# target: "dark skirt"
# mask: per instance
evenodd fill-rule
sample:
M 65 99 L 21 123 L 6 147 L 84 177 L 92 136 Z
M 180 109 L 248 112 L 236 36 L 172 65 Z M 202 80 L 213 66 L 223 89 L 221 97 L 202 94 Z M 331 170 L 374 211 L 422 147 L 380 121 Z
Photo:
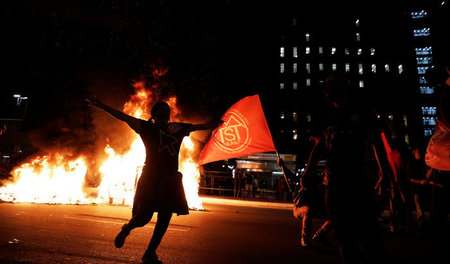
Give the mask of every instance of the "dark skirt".
M 138 182 L 134 199 L 132 214 L 133 216 L 138 215 L 149 215 L 155 212 L 172 212 L 178 215 L 185 215 L 189 214 L 189 211 L 182 182 L 182 174 L 177 171 L 173 172 L 161 171 L 148 166 L 144 166 L 141 176 Z

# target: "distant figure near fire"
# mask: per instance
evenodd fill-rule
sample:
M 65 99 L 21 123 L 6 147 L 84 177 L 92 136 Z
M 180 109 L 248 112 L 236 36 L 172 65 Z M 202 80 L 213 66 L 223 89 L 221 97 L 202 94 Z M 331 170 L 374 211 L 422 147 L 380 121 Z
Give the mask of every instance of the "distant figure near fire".
M 130 116 L 93 99 L 86 99 L 88 105 L 96 107 L 125 122 L 137 133 L 141 136 L 146 149 L 146 156 L 145 165 L 137 185 L 132 212 L 132 218 L 122 228 L 115 239 L 115 246 L 120 249 L 133 228 L 145 226 L 151 219 L 154 213 L 158 211 L 158 217 L 152 238 L 142 259 L 143 263 L 162 263 L 158 258 L 156 251 L 167 229 L 173 213 L 186 216 L 189 212 L 182 183 L 182 175 L 178 170 L 178 156 L 183 137 L 188 136 L 190 132 L 216 128 L 221 122 L 213 122 L 196 125 L 185 123 L 170 123 L 170 106 L 164 102 L 159 102 L 154 105 L 151 111 L 151 118 L 147 121 Z

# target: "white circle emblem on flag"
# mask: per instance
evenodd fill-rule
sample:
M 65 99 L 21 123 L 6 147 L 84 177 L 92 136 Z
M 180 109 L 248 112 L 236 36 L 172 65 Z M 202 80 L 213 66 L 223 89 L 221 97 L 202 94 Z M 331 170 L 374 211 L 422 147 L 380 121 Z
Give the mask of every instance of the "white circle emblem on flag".
M 222 126 L 216 131 L 215 136 L 215 142 L 222 151 L 235 153 L 244 150 L 250 144 L 251 140 L 249 135 L 248 120 L 240 112 L 233 109 L 228 111 L 222 118 L 224 122 Z

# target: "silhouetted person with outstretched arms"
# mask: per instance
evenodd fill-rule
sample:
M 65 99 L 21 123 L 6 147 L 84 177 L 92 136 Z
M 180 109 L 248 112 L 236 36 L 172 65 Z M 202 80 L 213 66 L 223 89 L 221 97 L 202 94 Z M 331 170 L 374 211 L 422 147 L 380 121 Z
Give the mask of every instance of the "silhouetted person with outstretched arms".
M 182 175 L 178 170 L 178 158 L 182 139 L 190 133 L 197 130 L 215 129 L 222 121 L 196 125 L 185 123 L 175 123 L 169 122 L 170 116 L 170 106 L 164 102 L 157 102 L 151 110 L 151 118 L 147 121 L 133 117 L 95 100 L 87 99 L 86 101 L 90 106 L 94 106 L 108 113 L 112 116 L 126 123 L 137 133 L 141 136 L 146 149 L 146 158 L 142 173 L 137 185 L 132 212 L 132 218 L 122 228 L 115 238 L 115 246 L 120 249 L 133 228 L 145 226 L 151 219 L 154 213 L 158 211 L 158 217 L 152 238 L 142 259 L 144 263 L 162 263 L 155 252 L 161 241 L 167 229 L 173 213 L 186 216 L 189 212 L 182 183 Z

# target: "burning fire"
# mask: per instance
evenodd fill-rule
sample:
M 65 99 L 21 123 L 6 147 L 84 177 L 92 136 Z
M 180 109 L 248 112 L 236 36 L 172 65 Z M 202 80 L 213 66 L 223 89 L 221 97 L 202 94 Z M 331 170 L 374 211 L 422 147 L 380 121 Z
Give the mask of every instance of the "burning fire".
M 100 185 L 94 188 L 99 192 L 96 198 L 90 197 L 82 191 L 85 186 L 85 177 L 87 172 L 86 157 L 81 156 L 75 159 L 69 160 L 59 153 L 55 153 L 36 157 L 32 160 L 17 167 L 11 172 L 13 181 L 0 189 L 0 201 L 64 204 L 82 204 L 95 203 L 132 204 L 136 185 L 144 164 L 145 156 L 145 148 L 141 139 L 133 133 L 132 143 L 127 154 L 118 154 L 108 144 L 104 150 L 107 157 L 98 170 L 102 177 Z M 194 154 L 197 147 L 191 139 L 187 137 L 183 140 L 180 152 L 179 168 L 183 175 L 183 183 L 189 207 L 193 209 L 202 209 L 202 202 L 198 195 L 199 181 L 200 174 L 194 158 Z M 147 90 L 143 82 L 138 82 L 133 85 L 136 92 L 124 106 L 123 111 L 128 114 L 145 120 L 150 117 L 149 107 L 155 99 L 151 91 Z M 171 117 L 172 121 L 179 121 L 179 111 L 176 105 L 176 97 L 172 97 L 166 102 L 171 106 L 172 112 Z

